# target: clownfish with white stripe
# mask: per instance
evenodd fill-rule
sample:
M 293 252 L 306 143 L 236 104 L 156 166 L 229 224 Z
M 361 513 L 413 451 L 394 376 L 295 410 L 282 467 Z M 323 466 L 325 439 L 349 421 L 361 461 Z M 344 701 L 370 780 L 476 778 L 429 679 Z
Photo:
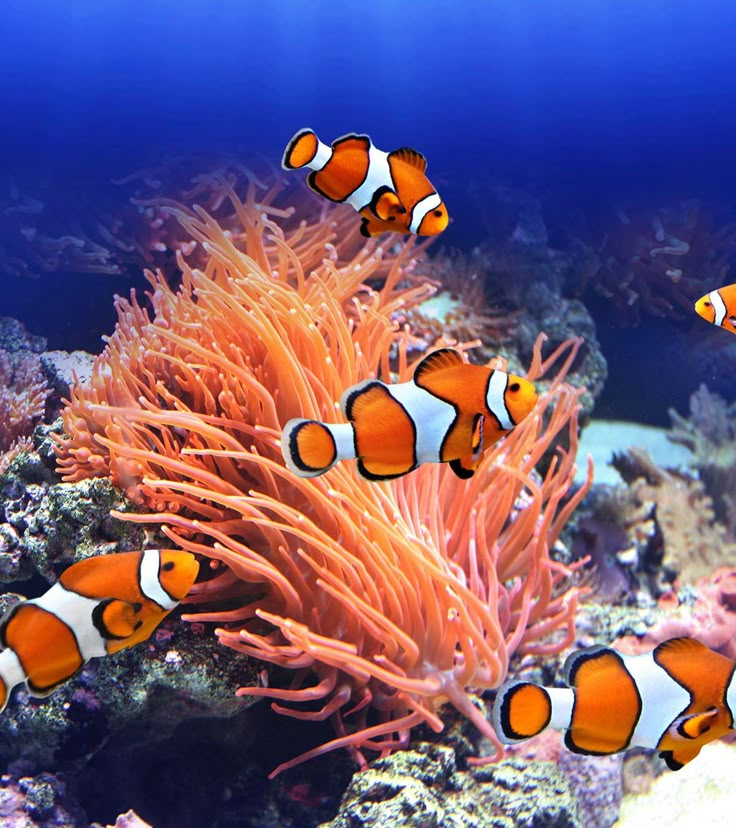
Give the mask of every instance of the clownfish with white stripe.
M 432 352 L 420 362 L 411 381 L 389 385 L 377 380 L 367 380 L 347 389 L 340 400 L 341 413 L 349 421 L 344 424 L 329 424 L 307 419 L 291 419 L 282 432 L 281 447 L 287 467 L 299 477 L 314 477 L 325 473 L 340 460 L 357 459 L 358 474 L 369 480 L 388 480 L 407 474 L 426 462 L 447 462 L 460 478 L 471 477 L 480 462 L 484 450 L 505 435 L 525 418 L 535 405 L 537 397 L 533 384 L 526 379 L 487 367 L 468 364 L 459 351 L 447 348 Z
M 361 233 L 369 238 L 387 231 L 433 237 L 445 230 L 449 221 L 448 212 L 442 200 L 426 176 L 427 160 L 419 151 L 405 147 L 387 153 L 376 148 L 367 135 L 348 134 L 337 139 L 329 146 L 321 142 L 311 129 L 302 129 L 287 144 L 282 160 L 283 169 L 309 168 L 308 185 L 312 190 L 332 201 L 350 204 L 362 217 Z
M 710 292 L 699 299 L 695 304 L 696 313 L 710 323 L 736 334 L 736 284 L 732 284 Z
M 626 655 L 607 647 L 595 646 L 573 653 L 566 661 L 564 671 L 569 688 L 548 688 L 522 681 L 512 681 L 502 686 L 497 694 L 492 715 L 494 726 L 501 741 L 510 744 L 526 740 L 549 727 L 566 730 L 564 741 L 568 749 L 578 754 L 609 755 L 636 746 L 658 750 L 669 768 L 677 771 L 697 756 L 703 746 L 733 730 L 736 710 L 736 662 L 711 650 L 693 638 L 681 637 L 664 641 L 651 652 L 637 655 Z
M 11 689 L 24 682 L 32 696 L 42 697 L 48 695 L 77 672 L 92 658 L 112 654 L 146 640 L 169 613 L 185 598 L 198 574 L 199 565 L 191 553 L 175 550 L 150 550 L 103 555 L 81 560 L 65 570 L 57 583 L 39 598 L 22 601 L 10 609 L 0 623 L 0 642 L 4 648 L 0 654 L 0 711 L 5 708 Z

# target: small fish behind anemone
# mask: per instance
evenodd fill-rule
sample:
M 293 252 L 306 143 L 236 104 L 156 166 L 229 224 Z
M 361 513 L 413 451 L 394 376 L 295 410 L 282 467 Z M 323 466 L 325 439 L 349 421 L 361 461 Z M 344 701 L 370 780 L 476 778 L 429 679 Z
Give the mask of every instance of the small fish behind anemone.
M 433 237 L 445 230 L 449 221 L 447 209 L 426 175 L 427 160 L 420 152 L 406 147 L 387 153 L 376 148 L 367 135 L 349 134 L 337 139 L 329 146 L 321 142 L 311 129 L 302 129 L 287 144 L 282 160 L 283 169 L 309 168 L 308 184 L 315 192 L 332 201 L 350 204 L 362 217 L 361 233 L 369 238 L 387 231 Z
M 174 550 L 149 550 L 91 557 L 75 563 L 63 572 L 58 582 L 39 598 L 23 601 L 11 608 L 0 623 L 0 642 L 4 648 L 0 655 L 0 710 L 5 709 L 11 689 L 24 682 L 32 695 L 42 697 L 48 695 L 77 672 L 92 658 L 114 653 L 146 640 L 169 613 L 185 598 L 198 574 L 199 565 L 191 553 Z
M 710 323 L 736 334 L 736 284 L 731 284 L 710 292 L 697 300 L 694 307 L 697 314 Z
M 549 727 L 565 730 L 564 742 L 568 749 L 578 754 L 601 755 L 613 754 L 635 746 L 657 749 L 670 769 L 678 770 L 698 755 L 702 747 L 733 730 L 736 710 L 736 663 L 692 638 L 682 637 L 664 641 L 651 652 L 628 656 L 608 647 L 596 646 L 577 651 L 569 656 L 564 667 L 565 679 L 570 688 L 549 688 L 522 681 L 508 682 L 499 689 L 493 708 L 493 723 L 500 740 L 511 745 L 531 738 Z
M 411 381 L 389 385 L 377 380 L 368 380 L 346 389 L 339 403 L 347 424 L 329 424 L 307 419 L 292 419 L 286 425 L 282 435 L 281 448 L 288 468 L 300 477 L 314 477 L 324 473 L 340 460 L 357 458 L 359 475 L 369 480 L 384 480 L 401 477 L 426 462 L 447 462 L 460 478 L 472 477 L 486 448 L 495 443 L 523 420 L 536 404 L 537 395 L 532 383 L 520 377 L 486 367 L 466 363 L 460 351 L 447 348 L 431 352 L 418 366 Z

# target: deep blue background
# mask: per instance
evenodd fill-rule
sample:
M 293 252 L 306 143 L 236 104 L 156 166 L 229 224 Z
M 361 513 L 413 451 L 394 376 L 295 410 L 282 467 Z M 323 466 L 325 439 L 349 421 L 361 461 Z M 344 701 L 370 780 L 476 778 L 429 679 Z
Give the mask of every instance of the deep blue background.
M 45 170 L 64 188 L 117 177 L 163 155 L 179 152 L 261 154 L 277 164 L 285 143 L 298 128 L 311 125 L 326 142 L 348 131 L 368 132 L 381 149 L 411 145 L 428 155 L 430 176 L 447 201 L 453 221 L 442 242 L 463 247 L 480 242 L 486 230 L 471 192 L 499 180 L 552 188 L 558 197 L 595 207 L 633 196 L 657 205 L 679 197 L 732 198 L 736 173 L 736 2 L 728 0 L 560 0 L 280 0 L 5 0 L 0 11 L 0 171 Z M 46 323 L 54 318 L 71 329 L 78 327 L 28 289 L 3 287 L 0 308 L 26 319 L 23 302 L 37 312 L 36 332 L 51 335 Z M 660 325 L 644 344 L 627 335 L 612 355 L 624 368 L 663 348 L 669 362 L 676 346 L 666 341 L 669 329 Z M 113 319 L 109 293 L 98 299 L 81 287 L 100 332 L 111 329 Z M 662 405 L 652 417 L 663 419 L 667 394 L 653 388 Z M 692 377 L 692 384 L 715 378 L 710 374 Z M 8 308 L 14 290 L 19 304 Z M 72 283 L 61 294 L 81 289 Z
M 653 186 L 692 191 L 721 186 L 734 169 L 734 136 L 736 132 L 736 3 L 723 0 L 435 0 L 374 1 L 228 0 L 5 0 L 0 21 L 0 103 L 3 162 L 59 165 L 77 174 L 123 168 L 160 149 L 261 151 L 278 159 L 282 145 L 299 126 L 312 125 L 326 141 L 351 130 L 369 132 L 381 148 L 415 145 L 428 155 L 432 170 L 467 175 L 527 170 L 538 164 L 571 186 L 585 189 Z

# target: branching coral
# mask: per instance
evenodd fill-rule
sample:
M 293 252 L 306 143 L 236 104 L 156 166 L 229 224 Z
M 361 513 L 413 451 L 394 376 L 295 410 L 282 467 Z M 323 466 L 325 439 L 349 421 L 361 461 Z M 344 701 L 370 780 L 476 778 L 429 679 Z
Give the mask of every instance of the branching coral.
M 4 452 L 8 452 L 5 463 L 18 450 L 19 446 L 26 446 L 27 440 L 34 425 L 43 413 L 46 400 L 50 392 L 43 375 L 38 355 L 29 351 L 20 350 L 12 352 L 0 348 L 0 469 L 3 464 L 2 456 Z
M 391 321 L 396 311 L 418 303 L 429 291 L 412 273 L 418 266 L 410 243 L 388 254 L 371 241 L 349 257 L 328 222 L 298 223 L 273 205 L 274 192 L 262 193 L 252 183 L 243 202 L 225 181 L 218 182 L 243 225 L 239 232 L 225 231 L 208 212 L 167 205 L 207 256 L 203 271 L 179 257 L 183 281 L 175 292 L 160 275 L 151 275 L 151 313 L 134 298 L 116 302 L 120 320 L 86 387 L 75 387 L 63 418 L 68 436 L 59 445 L 59 467 L 67 480 L 106 474 L 149 512 L 132 519 L 160 523 L 175 544 L 225 564 L 213 578 L 199 586 L 195 599 L 209 607 L 191 618 L 219 623 L 218 639 L 237 650 L 296 672 L 290 688 L 248 687 L 241 692 L 272 698 L 277 710 L 300 719 L 334 719 L 338 738 L 276 770 L 335 747 L 348 746 L 362 763 L 364 750 L 387 751 L 406 742 L 410 728 L 423 721 L 440 731 L 439 706 L 448 700 L 497 745 L 494 731 L 465 689 L 498 687 L 514 651 L 557 652 L 571 640 L 577 596 L 565 569 L 548 554 L 586 487 L 571 497 L 580 391 L 562 381 L 581 343 L 571 340 L 543 362 L 538 344 L 529 375 L 534 380 L 559 361 L 557 376 L 531 416 L 486 454 L 473 479 L 461 482 L 446 466 L 426 466 L 399 480 L 373 485 L 359 479 L 351 463 L 341 463 L 319 479 L 297 479 L 286 470 L 278 448 L 281 426 L 294 415 L 335 420 L 336 401 L 346 386 L 371 376 L 406 378 L 408 334 Z M 570 442 L 539 478 L 534 467 L 562 431 Z M 365 286 L 380 276 L 380 290 Z
M 707 492 L 713 500 L 717 517 L 727 528 L 732 538 L 736 538 L 736 503 L 734 499 L 736 491 L 736 403 L 728 403 L 717 394 L 711 393 L 704 384 L 690 396 L 689 417 L 684 418 L 671 408 L 669 412 L 673 427 L 668 436 L 672 442 L 686 446 L 692 453 L 691 465 L 695 468 Z
M 676 318 L 687 317 L 691 312 L 694 299 L 716 286 L 728 271 L 729 261 L 736 245 L 736 230 L 732 217 L 706 211 L 698 201 L 690 200 L 654 209 L 617 209 L 598 232 L 602 240 L 598 246 L 599 269 L 586 272 L 594 290 L 612 302 L 622 323 L 638 324 L 642 311 L 656 316 Z

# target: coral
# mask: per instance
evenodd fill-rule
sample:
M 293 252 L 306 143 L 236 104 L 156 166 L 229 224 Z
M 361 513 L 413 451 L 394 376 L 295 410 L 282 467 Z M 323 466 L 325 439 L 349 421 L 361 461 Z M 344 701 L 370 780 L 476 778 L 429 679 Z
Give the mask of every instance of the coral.
M 666 823 L 669 828 L 690 828 L 695 825 L 706 825 L 710 828 L 729 828 L 733 823 L 733 779 L 736 772 L 736 747 L 720 742 L 706 746 L 687 774 L 665 773 L 655 780 L 647 793 L 626 796 L 623 801 L 620 819 L 616 824 L 617 828 L 645 828 L 658 823 Z
M 39 358 L 36 354 L 26 350 L 12 351 L 0 349 L 0 454 L 10 450 L 16 441 L 29 437 L 33 427 L 43 414 L 49 390 L 43 374 Z
M 566 750 L 561 752 L 558 768 L 564 773 L 569 782 L 571 790 L 578 802 L 582 825 L 586 828 L 609 828 L 615 824 L 618 816 L 623 794 L 622 777 L 623 755 L 599 756 L 580 755 Z
M 728 403 L 720 396 L 710 392 L 704 384 L 690 396 L 689 415 L 686 419 L 672 409 L 668 410 L 673 426 L 667 437 L 673 442 L 685 446 L 692 454 L 691 465 L 695 469 L 707 492 L 713 501 L 717 520 L 725 526 L 731 538 L 736 540 L 736 503 L 734 499 L 736 490 L 736 403 Z
M 459 770 L 451 748 L 419 742 L 412 750 L 373 762 L 370 768 L 355 775 L 346 793 L 337 816 L 320 828 L 348 828 L 354 826 L 395 826 L 399 828 L 464 828 L 468 826 L 493 826 L 497 828 L 531 828 L 542 825 L 551 828 L 578 828 L 582 825 L 575 800 L 564 777 L 551 762 L 529 762 L 517 759 L 507 760 L 497 765 L 465 771 Z
M 722 566 L 707 576 L 699 579 L 693 588 L 680 590 L 663 595 L 659 602 L 661 612 L 658 619 L 643 635 L 625 636 L 621 639 L 621 648 L 628 652 L 642 652 L 651 650 L 658 644 L 667 639 L 680 636 L 691 636 L 703 642 L 709 647 L 736 661 L 736 569 L 730 566 Z
M 354 240 L 335 242 L 332 221 L 298 221 L 275 201 L 278 188 L 265 192 L 253 181 L 242 200 L 225 180 L 217 182 L 242 223 L 242 230 L 225 232 L 204 209 L 187 210 L 166 203 L 207 256 L 202 269 L 191 267 L 180 254 L 181 286 L 173 291 L 161 274 L 149 274 L 151 312 L 133 298 L 116 302 L 120 321 L 86 386 L 74 386 L 64 417 L 66 436 L 59 440 L 59 467 L 67 481 L 106 475 L 149 511 L 126 519 L 160 523 L 174 543 L 225 565 L 194 594 L 201 603 L 228 602 L 190 618 L 219 623 L 218 639 L 238 651 L 296 671 L 291 687 L 244 687 L 241 692 L 275 699 L 275 709 L 300 719 L 333 719 L 339 737 L 299 758 L 304 759 L 344 745 L 363 763 L 362 750 L 388 751 L 406 743 L 410 729 L 423 721 L 440 731 L 439 705 L 449 701 L 496 744 L 492 727 L 466 694 L 466 687 L 494 688 L 504 679 L 512 652 L 557 652 L 571 638 L 577 597 L 566 568 L 552 562 L 549 552 L 586 486 L 566 501 L 573 477 L 580 391 L 562 381 L 581 343 L 567 342 L 543 363 L 539 342 L 528 376 L 536 380 L 560 360 L 557 374 L 532 415 L 486 455 L 471 481 L 460 481 L 446 466 L 429 465 L 397 481 L 372 485 L 358 479 L 353 464 L 341 463 L 319 479 L 297 479 L 285 469 L 279 448 L 280 427 L 293 415 L 334 420 L 336 401 L 347 386 L 372 375 L 408 377 L 408 334 L 397 330 L 391 315 L 428 295 L 411 243 L 385 251 L 370 241 L 351 256 Z M 558 453 L 540 479 L 534 466 L 562 433 L 571 447 Z M 286 704 L 317 703 L 306 711 Z
M 636 206 L 628 208 L 618 208 L 605 216 L 597 227 L 595 218 L 590 223 L 590 243 L 598 259 L 598 268 L 588 268 L 580 291 L 590 286 L 612 305 L 622 324 L 639 324 L 642 313 L 671 318 L 686 318 L 691 312 L 694 299 L 712 289 L 728 271 L 729 258 L 736 246 L 736 230 L 731 217 L 715 211 L 706 211 L 698 201 L 692 200 L 659 207 Z
M 692 584 L 700 577 L 712 571 L 719 562 L 736 554 L 736 544 L 729 539 L 726 528 L 716 520 L 712 499 L 706 494 L 704 484 L 685 475 L 659 468 L 643 450 L 631 448 L 625 455 L 615 455 L 613 463 L 629 485 L 629 496 L 643 509 L 642 516 L 648 510 L 655 521 L 657 531 L 652 534 L 647 526 L 648 520 L 639 526 L 644 535 L 651 534 L 645 553 L 644 568 L 658 574 L 658 581 L 651 582 L 655 595 L 667 590 L 674 579 L 680 584 Z
M 22 762 L 15 762 L 2 777 L 0 784 L 0 817 L 4 828 L 70 828 L 87 824 L 83 811 L 70 797 L 67 791 L 65 782 L 60 778 L 49 773 L 31 774 Z
M 611 603 L 620 603 L 634 598 L 633 589 L 637 584 L 637 570 L 646 562 L 650 542 L 656 531 L 652 505 L 639 500 L 636 487 L 596 485 L 586 501 L 586 514 L 578 518 L 575 525 L 571 550 L 574 560 L 588 558 L 588 565 L 592 570 L 589 582 L 594 596 L 601 601 Z
M 29 450 L 11 462 L 0 480 L 0 581 L 11 582 L 29 578 L 38 572 L 51 584 L 63 568 L 76 560 L 92 555 L 142 548 L 145 533 L 138 527 L 127 526 L 110 517 L 110 510 L 131 508 L 109 481 L 101 479 L 86 480 L 75 483 L 58 483 L 54 474 L 46 467 L 37 453 Z

